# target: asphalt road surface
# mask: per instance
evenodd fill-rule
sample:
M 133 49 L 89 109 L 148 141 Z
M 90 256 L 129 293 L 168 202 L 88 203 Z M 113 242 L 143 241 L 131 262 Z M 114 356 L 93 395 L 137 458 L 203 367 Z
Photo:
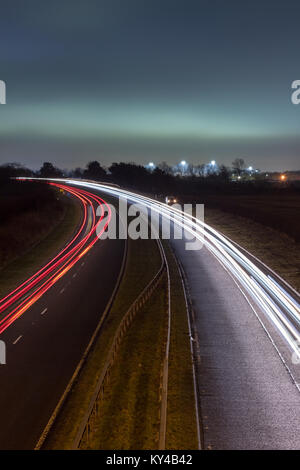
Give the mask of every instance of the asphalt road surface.
M 266 268 L 262 269 L 218 234 L 206 226 L 205 245 L 200 251 L 186 251 L 184 241 L 174 241 L 173 245 L 185 271 L 195 311 L 195 327 L 199 348 L 198 378 L 200 393 L 202 428 L 204 449 L 300 449 L 300 420 L 299 365 L 292 364 L 291 357 L 298 350 L 294 342 L 299 336 L 299 299 L 296 293 L 270 278 Z M 51 391 L 59 381 L 57 368 L 66 369 L 59 358 L 64 357 L 64 364 L 77 348 L 73 333 L 67 331 L 75 321 L 73 328 L 78 332 L 77 341 L 82 339 L 82 321 L 89 322 L 79 302 L 89 302 L 89 297 L 80 283 L 80 293 L 73 305 L 77 315 L 70 309 L 71 299 L 78 294 L 77 289 L 67 288 L 62 297 L 66 295 L 65 312 L 62 316 L 63 303 L 55 310 L 60 293 L 57 289 L 55 295 L 50 291 L 47 295 L 53 296 L 52 319 L 49 314 L 49 325 L 40 327 L 47 318 L 40 318 L 43 307 L 52 303 L 41 304 L 24 316 L 9 331 L 11 345 L 8 352 L 8 362 L 11 351 L 19 351 L 29 335 L 28 353 L 19 354 L 10 370 L 12 377 L 20 377 L 15 383 L 7 375 L 5 392 L 1 391 L 1 407 L 2 425 L 0 447 L 17 445 L 13 433 L 25 435 L 25 431 L 19 431 L 21 410 L 28 409 L 29 399 L 36 418 L 44 414 L 45 400 L 49 402 L 48 415 L 60 395 Z M 156 201 L 115 188 L 102 186 L 101 192 L 118 195 L 152 208 L 167 218 L 172 211 L 178 226 L 180 221 L 173 209 Z M 91 273 L 86 276 L 86 289 L 95 275 L 96 264 L 95 248 L 91 252 Z M 26 380 L 34 364 L 32 374 L 38 370 L 34 391 Z M 14 407 L 10 405 L 10 412 L 5 408 L 4 398 L 13 405 L 19 400 L 24 403 L 17 407 L 18 416 L 14 416 Z M 102 270 L 109 266 L 103 278 L 104 283 L 113 266 L 109 256 L 109 263 L 103 263 Z M 93 191 L 101 187 L 82 182 L 77 182 Z M 33 429 L 33 424 L 27 416 L 24 426 Z M 55 357 L 57 335 L 60 343 L 59 353 Z M 30 448 L 32 441 L 31 437 L 23 442 Z M 11 344 L 24 331 L 24 336 L 15 344 Z M 198 221 L 194 228 L 200 240 Z M 99 298 L 96 294 L 93 305 L 95 310 Z M 31 332 L 40 330 L 45 332 L 44 336 Z M 46 386 L 42 387 L 44 395 L 39 394 L 41 383 Z M 19 353 L 11 353 L 12 360 Z M 46 377 L 41 374 L 41 369 L 46 362 L 43 372 Z M 40 350 L 44 355 L 40 361 Z M 116 264 L 120 256 L 116 255 Z M 10 374 L 7 367 L 5 374 Z
M 292 357 L 295 352 L 294 338 L 299 337 L 299 296 L 275 275 L 275 283 L 270 277 L 274 278 L 274 274 L 258 262 L 253 264 L 251 255 L 246 260 L 244 251 L 235 252 L 218 233 L 208 230 L 204 247 L 197 251 L 186 251 L 185 240 L 171 242 L 184 268 L 191 294 L 195 316 L 195 327 L 199 348 L 199 358 L 198 379 L 200 394 L 203 444 L 205 449 L 300 449 L 300 364 L 293 364 Z M 120 194 L 136 202 L 143 202 L 146 206 L 156 209 L 162 214 L 167 215 L 166 206 L 149 199 L 118 190 L 113 190 L 115 194 Z
M 300 394 L 278 353 L 247 300 L 231 277 L 214 257 L 204 248 L 196 252 L 185 250 L 183 242 L 176 240 L 173 244 L 177 255 L 183 266 L 188 282 L 195 312 L 196 326 L 200 350 L 199 384 L 203 434 L 205 449 L 300 449 Z M 284 348 L 282 341 L 257 307 L 252 305 L 276 340 L 276 344 Z
M 0 365 L 0 449 L 33 449 L 67 385 L 93 333 L 110 298 L 120 271 L 124 248 L 124 240 L 99 240 L 85 256 L 28 310 L 1 334 L 0 339 L 5 341 L 7 350 L 7 365 Z

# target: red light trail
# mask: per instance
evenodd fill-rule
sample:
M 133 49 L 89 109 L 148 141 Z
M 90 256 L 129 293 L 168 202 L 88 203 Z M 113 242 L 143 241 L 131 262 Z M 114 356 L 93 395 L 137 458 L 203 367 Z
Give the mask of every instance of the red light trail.
M 70 242 L 52 259 L 44 266 L 28 279 L 7 295 L 0 300 L 0 311 L 4 316 L 0 321 L 0 334 L 4 331 L 40 298 L 80 260 L 92 247 L 99 239 L 99 237 L 105 230 L 111 218 L 111 210 L 107 203 L 101 198 L 87 191 L 55 183 L 48 183 L 70 193 L 80 201 L 83 209 L 83 220 L 77 232 Z M 106 223 L 98 235 L 94 236 L 98 226 L 103 219 L 105 211 L 104 206 L 106 207 L 108 214 Z M 88 207 L 91 211 L 92 222 L 90 228 L 87 233 L 83 236 L 88 219 Z M 101 206 L 101 215 L 96 222 L 95 204 Z M 22 301 L 22 297 L 28 293 L 30 294 Z M 81 235 L 83 238 L 78 241 Z

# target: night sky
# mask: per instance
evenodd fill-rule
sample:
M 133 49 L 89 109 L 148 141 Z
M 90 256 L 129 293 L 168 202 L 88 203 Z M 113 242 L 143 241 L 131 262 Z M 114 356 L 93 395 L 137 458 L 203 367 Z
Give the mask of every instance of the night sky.
M 84 165 L 93 158 L 108 166 L 112 161 L 159 162 L 164 160 L 172 164 L 184 159 L 192 163 L 204 163 L 212 160 L 229 165 L 235 157 L 243 157 L 248 165 L 265 170 L 300 169 L 300 106 L 291 104 L 291 82 L 300 78 L 300 3 L 296 1 L 265 1 L 123 0 L 73 1 L 59 0 L 0 0 L 0 79 L 5 80 L 7 88 L 7 105 L 0 105 L 0 163 L 11 161 L 20 162 L 37 169 L 46 159 L 65 169 Z

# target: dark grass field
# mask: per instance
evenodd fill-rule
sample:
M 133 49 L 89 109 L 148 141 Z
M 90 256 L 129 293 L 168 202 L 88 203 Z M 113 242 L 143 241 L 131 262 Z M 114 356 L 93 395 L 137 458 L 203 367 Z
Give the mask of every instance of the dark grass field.
M 293 238 L 284 233 L 269 227 L 262 223 L 256 222 L 249 218 L 234 214 L 214 208 L 206 207 L 205 212 L 205 222 L 212 226 L 222 233 L 230 238 L 246 249 L 266 264 L 280 275 L 300 293 L 300 242 L 296 242 Z
M 296 290 L 300 291 L 300 192 L 296 187 L 288 186 L 275 186 L 265 185 L 258 188 L 250 185 L 246 186 L 240 185 L 231 185 L 226 187 L 208 191 L 202 188 L 197 195 L 183 195 L 180 200 L 182 204 L 191 202 L 204 204 L 204 210 L 205 222 L 212 226 L 249 251 L 274 270 L 293 286 Z
M 242 216 L 286 234 L 297 242 L 300 242 L 300 192 L 284 190 L 273 190 L 275 191 L 255 195 L 253 194 L 243 194 L 229 195 L 223 194 L 207 195 L 203 196 L 202 202 L 209 208 L 218 209 L 235 215 Z
M 57 252 L 71 237 L 81 218 L 81 209 L 77 202 L 47 185 L 40 183 L 33 183 L 12 182 L 0 185 L 0 296 L 5 294 L 14 288 L 23 280 L 32 274 Z
M 2 268 L 10 262 L 27 251 L 31 247 L 45 236 L 51 229 L 55 225 L 62 219 L 65 210 L 62 201 L 58 197 L 56 192 L 48 185 L 39 183 L 21 182 L 12 181 L 4 184 L 0 187 L 0 268 Z

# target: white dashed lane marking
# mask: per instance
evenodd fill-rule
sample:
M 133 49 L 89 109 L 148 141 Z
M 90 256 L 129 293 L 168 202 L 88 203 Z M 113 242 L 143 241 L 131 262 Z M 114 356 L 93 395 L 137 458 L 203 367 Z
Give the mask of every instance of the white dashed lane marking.
M 62 288 L 60 292 L 61 295 L 65 290 L 65 288 Z
M 13 342 L 13 346 L 14 345 L 21 339 L 23 335 L 21 335 Z
M 43 315 L 47 312 L 47 308 L 45 308 L 41 313 L 41 315 Z

